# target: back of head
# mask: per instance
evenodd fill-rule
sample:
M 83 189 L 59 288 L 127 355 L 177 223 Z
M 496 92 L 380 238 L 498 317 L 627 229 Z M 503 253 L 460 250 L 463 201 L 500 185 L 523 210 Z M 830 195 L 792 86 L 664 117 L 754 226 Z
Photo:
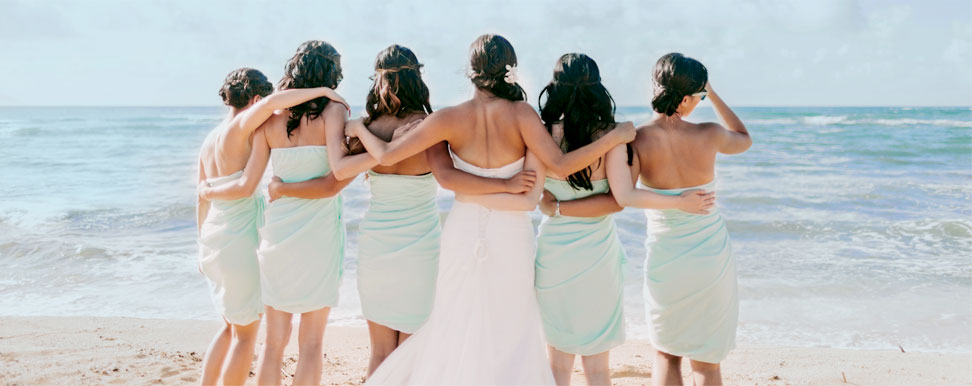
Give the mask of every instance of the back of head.
M 477 38 L 470 46 L 470 70 L 469 77 L 474 85 L 481 90 L 487 91 L 495 96 L 512 101 L 522 101 L 526 99 L 526 94 L 517 81 L 516 69 L 517 59 L 514 49 L 508 40 L 501 36 L 492 34 L 485 34 Z
M 341 56 L 332 45 L 326 42 L 318 40 L 310 40 L 300 45 L 294 55 L 286 64 L 284 75 L 278 84 L 278 89 L 307 88 L 325 87 L 336 88 L 343 78 L 340 62 Z M 305 115 L 310 119 L 315 119 L 319 117 L 330 100 L 324 97 L 320 97 L 290 108 L 290 113 L 287 124 L 288 137 L 299 125 L 301 120 Z
M 655 65 L 653 74 L 654 92 L 652 100 L 652 107 L 656 112 L 670 116 L 674 114 L 685 96 L 691 95 L 704 90 L 708 77 L 706 67 L 698 61 L 678 53 L 670 53 L 661 57 Z
M 366 106 L 367 116 L 364 123 L 367 125 L 383 115 L 389 115 L 401 118 L 413 113 L 431 113 L 432 109 L 429 100 L 429 89 L 422 79 L 420 70 L 422 66 L 415 55 L 410 49 L 396 44 L 390 46 L 379 53 L 375 62 L 375 73 L 372 78 L 373 84 L 367 96 Z
M 569 53 L 560 57 L 555 65 L 553 79 L 540 93 L 539 100 L 541 118 L 549 131 L 558 120 L 563 123 L 564 142 L 567 151 L 576 150 L 593 142 L 598 131 L 611 128 L 615 122 L 615 103 L 611 95 L 603 85 L 596 62 L 585 54 Z M 573 188 L 593 190 L 590 178 L 591 166 L 569 176 L 568 181 Z
M 225 105 L 239 109 L 247 107 L 255 96 L 265 97 L 273 92 L 273 87 L 264 74 L 256 69 L 248 68 L 240 68 L 229 73 L 225 79 L 223 84 L 219 91 L 219 95 Z

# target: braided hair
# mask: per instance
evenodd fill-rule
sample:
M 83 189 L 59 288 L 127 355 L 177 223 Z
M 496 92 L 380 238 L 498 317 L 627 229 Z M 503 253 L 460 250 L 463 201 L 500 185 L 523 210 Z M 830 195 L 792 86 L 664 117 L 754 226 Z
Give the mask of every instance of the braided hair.
M 424 112 L 431 115 L 432 111 L 429 99 L 430 93 L 428 88 L 422 79 L 420 70 L 423 65 L 418 60 L 415 54 L 408 48 L 395 44 L 381 51 L 375 61 L 375 73 L 372 77 L 373 83 L 366 100 L 366 108 L 367 116 L 363 122 L 366 126 L 383 115 L 393 115 L 399 118 L 403 118 L 410 114 Z

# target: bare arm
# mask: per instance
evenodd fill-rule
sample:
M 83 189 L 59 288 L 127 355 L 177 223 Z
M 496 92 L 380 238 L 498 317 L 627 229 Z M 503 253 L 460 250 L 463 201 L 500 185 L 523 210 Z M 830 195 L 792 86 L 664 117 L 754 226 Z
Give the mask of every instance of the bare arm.
M 211 205 L 210 201 L 197 194 L 196 216 L 197 218 L 197 231 L 201 231 L 201 227 L 207 216 Z M 198 163 L 197 182 L 197 186 L 205 181 L 207 177 L 203 165 L 201 157 Z
M 349 136 L 356 136 L 367 150 L 381 165 L 388 166 L 393 165 L 401 161 L 427 149 L 440 142 L 449 140 L 448 135 L 449 128 L 439 111 L 430 115 L 419 123 L 413 129 L 405 128 L 407 133 L 389 143 L 377 137 L 366 128 L 362 122 L 354 121 L 348 123 Z M 407 125 L 416 125 L 415 121 Z
M 254 133 L 251 154 L 248 160 L 241 178 L 234 181 L 213 187 L 205 186 L 205 184 L 201 184 L 199 190 L 199 195 L 206 199 L 232 200 L 251 196 L 262 178 L 269 161 L 270 149 L 266 139 L 264 129 L 259 129 Z
M 505 193 L 499 193 L 480 195 L 471 195 L 457 194 L 456 199 L 461 201 L 477 203 L 486 207 L 497 210 L 520 211 L 531 211 L 536 208 L 539 199 L 543 188 L 543 184 L 535 184 L 529 191 L 517 194 Z M 538 175 L 545 175 L 546 171 L 544 165 L 536 155 L 528 150 L 523 170 L 533 170 Z
M 747 129 L 743 123 L 712 88 L 711 84 L 707 83 L 706 88 L 709 97 L 716 113 L 720 120 L 726 125 L 727 129 L 719 130 L 720 136 L 720 146 L 718 151 L 725 154 L 736 154 L 744 152 L 752 145 L 752 140 Z
M 619 212 L 623 209 L 616 201 L 610 192 L 597 194 L 579 199 L 559 202 L 559 208 L 561 216 L 582 217 L 599 217 Z M 540 202 L 540 209 L 545 215 L 552 216 L 555 214 L 558 202 L 555 196 L 550 192 L 545 190 Z
M 467 194 L 514 193 L 521 193 L 529 191 L 536 182 L 536 172 L 531 170 L 524 170 L 509 179 L 502 179 L 477 176 L 455 168 L 454 162 L 449 154 L 447 142 L 441 142 L 425 151 L 427 161 L 438 183 L 444 188 L 458 193 Z
M 565 154 L 548 132 L 537 114 L 528 104 L 518 104 L 517 110 L 520 133 L 528 148 L 557 176 L 566 176 L 585 168 L 595 162 L 616 145 L 627 143 L 633 140 L 636 132 L 634 126 L 631 122 L 619 123 L 617 127 L 590 144 Z
M 283 196 L 307 199 L 317 199 L 331 197 L 338 194 L 355 179 L 351 178 L 343 180 L 338 180 L 331 172 L 323 176 L 301 182 L 287 183 L 282 182 L 278 177 L 274 177 L 268 187 L 268 195 L 271 202 Z
M 275 111 L 289 108 L 319 97 L 325 97 L 344 106 L 349 111 L 346 101 L 331 88 L 323 87 L 316 88 L 290 89 L 277 92 L 259 100 L 250 107 L 240 114 L 238 124 L 233 127 L 243 135 L 248 136 L 273 115 Z
M 337 109 L 331 109 L 330 105 L 325 112 L 325 123 L 326 143 L 333 146 L 328 146 L 328 158 L 331 168 L 331 172 L 337 180 L 351 179 L 361 173 L 379 164 L 370 154 L 364 153 L 353 155 L 347 155 L 347 149 L 343 145 L 345 138 L 345 125 L 347 121 L 341 110 Z
M 629 206 L 647 209 L 678 209 L 686 212 L 700 214 L 707 214 L 708 210 L 714 203 L 715 197 L 714 193 L 707 193 L 698 189 L 687 191 L 677 196 L 664 195 L 636 187 L 632 178 L 631 169 L 627 163 L 627 150 L 625 145 L 619 145 L 610 151 L 606 157 L 607 173 L 611 191 L 618 204 L 625 207 Z M 639 165 L 636 158 L 634 164 Z

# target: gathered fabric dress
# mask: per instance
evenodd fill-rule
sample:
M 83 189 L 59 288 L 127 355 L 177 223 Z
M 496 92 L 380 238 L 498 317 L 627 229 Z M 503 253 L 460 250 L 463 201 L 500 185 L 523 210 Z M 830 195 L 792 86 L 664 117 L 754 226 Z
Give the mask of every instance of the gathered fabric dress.
M 536 264 L 536 290 L 548 344 L 563 352 L 585 356 L 602 353 L 622 344 L 625 339 L 623 308 L 623 288 L 624 276 L 622 268 L 625 257 L 612 217 L 606 215 L 598 217 L 572 217 L 568 216 L 546 217 L 540 228 Z M 605 179 L 591 181 L 594 190 L 575 190 L 567 181 L 548 178 L 544 187 L 560 201 L 567 201 L 607 192 L 609 182 Z
M 343 272 L 345 228 L 342 222 L 342 202 L 339 194 L 329 198 L 309 199 L 282 197 L 268 204 L 265 211 L 265 224 L 260 229 L 261 242 L 258 251 L 263 303 L 278 310 L 291 313 L 302 313 L 336 306 Z M 326 146 L 302 146 L 271 149 L 271 162 L 274 173 L 286 183 L 299 182 L 322 176 L 330 171 Z
M 657 350 L 703 362 L 720 363 L 734 347 L 738 317 L 738 302 L 736 268 L 724 219 L 715 206 L 707 215 L 691 214 L 674 209 L 660 210 L 646 210 L 648 237 L 646 243 L 647 256 L 645 267 L 644 294 L 650 341 Z M 676 195 L 691 189 L 715 190 L 716 180 L 702 186 L 667 190 L 646 188 L 661 194 Z
M 536 246 L 532 224 L 527 212 L 493 210 L 477 204 L 456 201 L 443 226 L 438 274 L 433 309 L 426 323 L 388 357 L 367 381 L 370 385 L 553 385 L 554 381 L 545 353 L 539 311 L 534 290 L 534 262 Z M 499 168 L 479 168 L 453 155 L 456 167 L 470 173 L 487 177 L 507 178 L 522 170 L 524 159 Z
M 441 232 L 439 212 L 435 201 L 438 184 L 432 174 L 416 176 L 385 174 L 369 171 L 367 180 L 371 189 L 371 197 L 368 209 L 359 225 L 357 281 L 363 315 L 368 320 L 401 332 L 414 333 L 426 320 L 431 312 L 434 298 Z
M 258 320 L 263 310 L 261 295 L 260 277 L 256 250 L 259 242 L 258 227 L 263 218 L 264 200 L 258 191 L 251 196 L 234 200 L 212 200 L 210 209 L 201 226 L 198 242 L 199 250 L 199 266 L 209 285 L 211 297 L 217 310 L 227 322 L 238 325 L 247 325 Z M 235 181 L 242 177 L 243 171 L 239 171 L 230 175 L 205 180 L 212 186 L 217 186 Z

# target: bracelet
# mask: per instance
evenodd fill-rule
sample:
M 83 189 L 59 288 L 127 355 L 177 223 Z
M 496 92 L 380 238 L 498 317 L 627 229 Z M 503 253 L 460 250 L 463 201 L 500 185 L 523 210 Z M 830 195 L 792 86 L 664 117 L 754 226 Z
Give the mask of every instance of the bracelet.
M 560 209 L 560 202 L 561 201 L 557 200 L 555 209 L 554 216 L 557 217 L 561 216 Z

